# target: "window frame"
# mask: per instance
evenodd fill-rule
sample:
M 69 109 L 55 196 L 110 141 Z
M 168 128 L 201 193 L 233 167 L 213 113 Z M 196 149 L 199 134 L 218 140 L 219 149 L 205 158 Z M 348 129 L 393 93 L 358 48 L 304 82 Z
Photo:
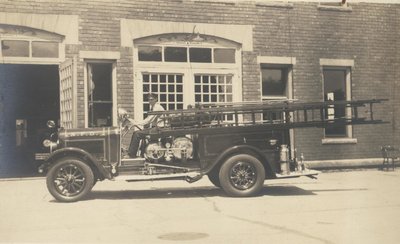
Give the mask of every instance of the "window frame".
M 89 92 L 88 81 L 88 65 L 93 63 L 102 64 L 111 64 L 111 70 L 112 68 L 111 75 L 111 84 L 112 88 L 111 99 L 112 104 L 111 108 L 111 112 L 112 126 L 118 126 L 117 115 L 117 93 L 116 64 L 116 60 L 100 59 L 84 59 L 84 94 L 84 124 L 85 128 L 96 128 L 94 127 L 89 127 L 89 101 L 88 96 Z
M 262 102 L 270 100 L 280 100 L 284 101 L 289 100 L 294 100 L 293 75 L 293 71 L 296 64 L 296 57 L 289 57 L 267 56 L 257 56 L 257 62 L 259 66 L 260 72 L 259 70 L 260 78 L 260 96 Z M 262 84 L 263 86 L 262 77 L 262 66 L 264 65 L 269 66 L 274 68 L 279 67 L 287 69 L 286 76 L 287 74 L 286 96 L 263 96 L 262 91 Z M 291 158 L 295 158 L 295 139 L 294 128 L 289 129 L 289 138 Z M 290 119 L 293 120 L 293 114 L 291 114 Z M 281 115 L 284 117 L 286 115 Z M 263 118 L 260 119 L 263 120 Z
M 292 69 L 293 69 L 290 64 L 270 64 L 262 63 L 261 65 L 260 63 L 260 68 L 261 90 L 260 88 L 262 100 L 283 100 L 292 99 L 293 95 L 292 74 Z M 263 95 L 263 83 L 262 70 L 264 69 L 277 69 L 281 70 L 282 73 L 283 71 L 283 75 L 286 75 L 286 87 L 284 93 L 286 94 L 282 95 Z M 261 67 L 263 66 L 268 66 L 266 67 Z
M 321 67 L 322 91 L 322 101 L 325 101 L 325 83 L 324 70 L 332 70 L 345 71 L 345 84 L 346 88 L 345 101 L 352 101 L 352 68 L 354 65 L 354 61 L 350 60 L 331 60 L 321 59 L 320 62 Z M 325 129 L 323 129 L 323 133 L 322 144 L 352 144 L 357 143 L 357 139 L 353 137 L 353 130 L 352 125 L 346 125 L 346 136 L 331 137 L 326 135 Z M 351 118 L 352 114 L 351 108 L 346 108 L 345 114 L 346 118 Z
M 143 92 L 143 100 L 141 110 L 145 111 L 144 107 L 150 107 L 149 103 L 147 99 L 147 95 L 149 92 L 157 94 L 158 98 L 158 102 L 168 111 L 170 105 L 174 105 L 178 110 L 181 105 L 183 110 L 183 98 L 184 94 L 183 87 L 183 74 L 179 73 L 170 73 L 152 72 L 146 73 L 148 72 L 141 72 L 141 78 L 148 75 L 148 81 L 144 81 L 142 78 L 142 87 L 147 84 L 149 87 L 149 89 Z M 174 101 L 170 101 L 169 86 L 173 85 L 174 93 Z M 157 82 L 152 82 L 153 76 L 157 76 Z M 161 82 L 161 76 L 165 76 L 165 82 Z M 173 82 L 170 82 L 169 76 L 173 76 Z M 164 94 L 166 98 L 165 101 L 160 97 Z M 180 82 L 177 81 L 179 76 L 181 76 L 182 81 Z M 165 86 L 165 91 L 161 91 L 161 86 Z M 153 86 L 157 85 L 157 91 L 154 91 Z M 178 86 L 182 88 L 182 91 L 177 91 Z M 180 94 L 182 101 L 181 103 L 178 98 Z M 146 118 L 145 113 L 143 113 L 143 118 Z
M 151 37 L 137 40 L 133 40 L 133 57 L 134 63 L 133 67 L 134 73 L 134 88 L 135 94 L 146 94 L 143 90 L 143 73 L 182 74 L 183 80 L 183 109 L 190 105 L 195 106 L 195 98 L 194 94 L 195 90 L 195 74 L 206 75 L 233 75 L 232 87 L 233 91 L 233 101 L 236 102 L 242 101 L 241 56 L 242 48 L 239 44 L 223 40 L 218 43 L 197 42 L 169 41 L 166 42 L 160 41 L 161 37 L 156 40 Z M 164 62 L 164 51 L 162 54 L 162 61 L 139 61 L 138 46 L 161 46 L 163 51 L 167 47 L 187 47 L 187 62 Z M 211 48 L 212 63 L 190 62 L 190 48 Z M 223 49 L 235 49 L 235 63 L 214 63 L 214 48 Z M 143 96 L 136 96 L 134 98 L 134 118 L 139 120 L 143 118 Z M 219 40 L 217 36 L 215 38 Z
M 0 47 L 0 59 L 7 63 L 24 63 L 31 64 L 29 63 L 46 64 L 58 64 L 65 60 L 65 46 L 64 41 L 59 38 L 46 39 L 34 37 L 26 36 L 22 36 L 8 35 L 6 34 L 0 37 L 0 44 L 4 41 L 27 41 L 29 48 L 29 54 L 27 57 L 13 56 L 3 56 L 3 52 L 1 46 Z M 58 57 L 33 57 L 32 42 L 43 42 L 58 43 Z
M 170 64 L 174 65 L 183 64 L 198 65 L 203 66 L 212 64 L 217 67 L 224 67 L 228 66 L 233 67 L 240 65 L 241 60 L 240 55 L 238 58 L 238 53 L 241 49 L 239 51 L 238 47 L 229 47 L 217 45 L 203 44 L 193 44 L 171 43 L 156 43 L 152 44 L 148 43 L 140 43 L 134 46 L 134 61 L 143 66 L 146 66 L 146 64 L 153 65 L 166 65 Z M 153 61 L 139 60 L 139 52 L 138 54 L 139 47 L 144 47 L 142 46 L 149 47 L 161 47 L 161 61 Z M 209 48 L 211 51 L 211 62 L 190 62 L 190 48 Z M 186 61 L 176 61 L 178 62 L 170 61 L 165 61 L 165 49 L 170 47 L 182 48 L 186 48 Z M 215 49 L 231 49 L 235 50 L 235 62 L 224 63 L 222 62 L 215 62 Z
M 317 8 L 318 10 L 327 11 L 339 11 L 348 12 L 352 12 L 352 8 L 353 7 L 349 6 L 348 2 L 347 2 L 343 4 L 340 2 L 322 2 L 322 1 L 318 3 Z

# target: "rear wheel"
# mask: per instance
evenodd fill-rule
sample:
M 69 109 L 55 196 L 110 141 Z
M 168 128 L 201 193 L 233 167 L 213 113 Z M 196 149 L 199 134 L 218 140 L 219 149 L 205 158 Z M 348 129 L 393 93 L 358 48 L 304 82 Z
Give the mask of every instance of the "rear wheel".
M 221 186 L 224 190 L 229 196 L 240 197 L 254 196 L 260 191 L 263 185 L 265 178 L 265 171 L 264 167 L 260 161 L 253 156 L 246 154 L 238 154 L 227 159 L 223 164 L 219 173 L 219 179 Z
M 46 181 L 48 189 L 52 196 L 58 200 L 64 202 L 72 202 L 80 200 L 88 194 L 92 188 L 94 184 L 94 175 L 92 170 L 86 163 L 79 159 L 73 158 L 63 158 L 56 162 L 48 172 Z

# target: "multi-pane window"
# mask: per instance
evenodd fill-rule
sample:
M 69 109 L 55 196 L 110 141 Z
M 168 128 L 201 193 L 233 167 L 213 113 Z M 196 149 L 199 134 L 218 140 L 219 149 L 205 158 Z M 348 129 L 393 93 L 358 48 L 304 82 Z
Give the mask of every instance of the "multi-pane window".
M 196 74 L 194 77 L 195 81 L 195 90 L 194 88 L 195 95 L 195 99 L 196 103 L 207 104 L 214 104 L 228 102 L 232 102 L 233 98 L 232 81 L 233 77 L 231 74 L 225 75 Z M 227 115 L 222 119 L 227 120 L 233 120 L 233 115 Z
M 334 69 L 324 68 L 323 72 L 324 82 L 324 101 L 344 101 L 348 100 L 347 93 L 348 95 L 347 74 L 347 69 Z M 328 109 L 328 113 L 326 115 L 326 119 L 342 119 L 346 118 L 347 114 L 346 108 L 342 106 L 333 106 Z M 325 129 L 325 137 L 348 137 L 347 132 L 346 125 L 340 125 L 342 126 L 329 127 Z
M 147 113 L 150 109 L 149 101 L 148 103 L 147 98 L 147 93 L 154 93 L 158 95 L 158 100 L 161 105 L 167 110 L 183 109 L 183 75 L 181 74 L 150 73 L 144 73 L 142 79 L 143 77 L 143 111 Z
M 240 55 L 238 55 L 239 45 L 233 42 L 213 36 L 206 36 L 200 41 L 188 41 L 188 35 L 179 33 L 171 33 L 163 35 L 142 38 L 135 43 L 135 57 L 137 57 L 137 62 L 134 69 L 135 77 L 139 77 L 134 84 L 136 90 L 141 91 L 143 94 L 134 97 L 135 105 L 135 117 L 138 119 L 145 117 L 150 108 L 147 98 L 149 92 L 157 94 L 161 105 L 167 110 L 172 110 L 183 109 L 189 106 L 201 105 L 240 101 L 241 99 L 241 82 L 238 75 L 240 71 Z
M 71 59 L 68 59 L 59 66 L 60 84 L 60 123 L 61 127 L 68 128 L 72 128 L 75 126 L 75 122 L 74 113 L 76 109 L 75 102 L 76 101 L 75 96 L 76 96 L 74 80 L 74 74 L 76 65 L 75 61 Z
M 59 58 L 59 42 L 43 41 L 38 41 L 16 40 L 1 40 L 1 53 L 3 57 L 22 57 L 45 58 Z
M 189 47 L 163 46 L 142 45 L 138 47 L 138 60 L 141 61 L 164 62 L 179 62 L 206 63 L 221 63 L 232 64 L 236 63 L 235 52 L 236 50 L 232 48 L 220 48 L 198 47 Z
M 194 75 L 195 81 L 195 86 L 194 90 L 195 96 L 195 101 L 206 104 L 207 103 L 215 103 L 228 102 L 232 102 L 232 95 L 233 97 L 232 88 L 232 75 L 217 75 L 199 74 Z
M 87 83 L 88 91 L 88 126 L 91 127 L 112 126 L 112 111 L 113 107 L 112 90 L 112 73 L 113 67 L 112 63 L 88 63 L 88 85 Z

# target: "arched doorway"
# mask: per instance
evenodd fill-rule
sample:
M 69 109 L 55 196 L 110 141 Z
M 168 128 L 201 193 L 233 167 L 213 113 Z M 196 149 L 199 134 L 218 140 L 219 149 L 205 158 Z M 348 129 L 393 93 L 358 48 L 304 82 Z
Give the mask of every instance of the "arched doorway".
M 46 121 L 50 119 L 58 121 L 60 116 L 59 64 L 63 56 L 64 49 L 62 43 L 63 39 L 60 35 L 26 27 L 7 25 L 0 25 L 1 35 L 0 40 L 1 44 L 0 53 L 0 98 L 1 102 L 0 115 L 0 177 L 27 176 L 36 174 L 35 153 L 43 149 L 41 144 L 46 126 Z
M 232 102 L 238 102 L 242 100 L 241 59 L 241 44 L 236 42 L 215 36 L 185 33 L 171 33 L 134 39 L 134 76 L 135 94 L 157 93 L 162 106 L 168 110 L 184 109 L 189 105 L 193 106 L 198 103 L 202 104 Z M 149 109 L 148 103 L 144 96 L 135 96 L 135 118 L 141 119 Z

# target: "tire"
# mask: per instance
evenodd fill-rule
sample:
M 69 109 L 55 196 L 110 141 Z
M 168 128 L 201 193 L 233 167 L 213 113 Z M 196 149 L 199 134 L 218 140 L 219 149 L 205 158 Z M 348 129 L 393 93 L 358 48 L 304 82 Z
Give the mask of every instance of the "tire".
M 246 197 L 253 196 L 259 193 L 263 186 L 265 178 L 265 171 L 264 167 L 260 161 L 253 156 L 246 154 L 239 154 L 231 157 L 226 160 L 223 164 L 220 170 L 219 175 L 219 180 L 223 189 L 229 196 L 236 197 Z
M 207 175 L 211 183 L 215 186 L 219 188 L 221 188 L 221 185 L 219 177 L 219 171 L 215 170 L 212 170 L 212 171 L 207 174 L 209 175 Z
M 54 164 L 48 172 L 46 181 L 47 187 L 52 196 L 59 201 L 64 202 L 74 202 L 80 200 L 86 196 L 91 190 L 94 184 L 94 175 L 92 169 L 86 163 L 79 159 L 75 158 L 62 158 Z

